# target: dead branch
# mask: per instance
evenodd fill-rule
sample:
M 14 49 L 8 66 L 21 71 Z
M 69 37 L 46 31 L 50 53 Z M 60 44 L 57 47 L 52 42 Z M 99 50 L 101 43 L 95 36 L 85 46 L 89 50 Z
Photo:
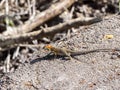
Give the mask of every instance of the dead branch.
M 13 34 L 24 33 L 29 32 L 33 30 L 35 28 L 42 24 L 46 21 L 47 21 L 52 18 L 58 15 L 64 11 L 66 7 L 67 9 L 69 7 L 76 1 L 74 0 L 61 0 L 61 1 L 53 5 L 49 8 L 46 10 L 42 12 L 36 16 L 35 17 L 33 21 L 28 21 L 23 25 L 19 27 L 15 30 L 17 30 L 17 33 L 13 32 L 14 33 L 10 32 L 10 34 L 11 34 L 15 35 Z
M 82 18 L 76 18 L 78 19 L 74 19 L 64 23 L 51 27 L 47 28 L 43 30 L 40 30 L 28 33 L 20 34 L 12 36 L 6 36 L 8 37 L 1 36 L 0 39 L 0 43 L 1 41 L 0 46 L 2 48 L 6 48 L 6 47 L 8 48 L 9 46 L 13 47 L 15 45 L 13 44 L 18 44 L 22 43 L 26 41 L 30 41 L 34 39 L 40 39 L 46 36 L 53 36 L 53 34 L 63 31 L 70 29 L 72 27 L 78 27 L 82 25 L 89 25 L 93 23 L 98 22 L 102 20 L 101 18 L 87 18 L 83 20 L 80 19 Z M 2 49 L 0 51 L 5 50 L 7 49 Z
M 99 22 L 103 19 L 100 17 L 96 18 L 86 18 L 84 19 L 78 18 L 71 20 L 67 21 L 69 22 L 62 23 L 52 27 L 47 28 L 43 31 L 47 34 L 48 33 L 50 36 L 52 33 L 52 35 L 57 33 L 63 31 L 67 30 L 73 27 L 76 28 L 83 25 L 88 25 L 98 22 Z M 47 35 L 47 36 L 48 36 L 48 35 Z

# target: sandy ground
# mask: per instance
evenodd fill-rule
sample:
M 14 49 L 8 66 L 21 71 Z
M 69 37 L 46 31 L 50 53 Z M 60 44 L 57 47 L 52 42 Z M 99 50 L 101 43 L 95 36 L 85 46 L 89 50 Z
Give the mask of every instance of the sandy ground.
M 46 51 L 41 48 L 40 48 L 39 52 L 36 52 L 32 54 L 29 58 L 27 58 L 29 62 L 21 65 L 19 67 L 15 72 L 6 74 L 6 75 L 1 78 L 0 83 L 0 89 L 3 90 L 120 90 L 120 59 L 119 57 L 120 53 L 118 52 L 99 52 L 82 55 L 76 56 L 74 57 L 77 58 L 72 61 L 62 57 L 44 57 L 47 53 Z M 118 16 L 113 16 L 98 23 L 88 26 L 81 27 L 76 29 L 76 32 L 72 33 L 70 37 L 66 37 L 63 41 L 65 43 L 70 47 L 79 50 L 86 50 L 98 48 L 120 48 L 120 16 L 116 15 Z M 110 39 L 105 39 L 104 36 L 108 34 L 112 34 L 114 38 Z M 59 44 L 58 43 L 57 41 L 54 45 L 55 45 Z

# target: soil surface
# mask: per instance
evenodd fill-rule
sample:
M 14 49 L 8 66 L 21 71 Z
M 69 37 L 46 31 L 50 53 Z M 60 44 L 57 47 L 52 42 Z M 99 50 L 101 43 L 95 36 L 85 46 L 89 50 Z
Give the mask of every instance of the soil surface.
M 81 55 L 75 56 L 75 60 L 69 60 L 65 57 L 59 57 L 45 56 L 49 53 L 44 50 L 45 49 L 39 48 L 39 52 L 35 52 L 28 57 L 24 58 L 21 57 L 24 62 L 26 58 L 28 62 L 25 63 L 20 65 L 15 71 L 16 72 L 6 74 L 1 78 L 0 83 L 0 89 L 3 90 L 119 90 L 120 88 L 120 52 L 113 51 L 111 52 L 98 52 Z M 80 27 L 76 29 L 74 33 L 70 34 L 70 36 L 66 36 L 63 40 L 64 43 L 71 48 L 73 48 L 76 50 L 89 50 L 99 48 L 99 49 L 106 48 L 119 48 L 120 46 L 120 17 L 119 15 L 115 15 L 108 18 L 98 23 L 88 26 Z M 109 34 L 113 35 L 113 38 L 109 39 L 104 38 L 104 36 Z M 53 45 L 62 47 L 62 43 L 61 45 L 59 41 L 53 44 Z

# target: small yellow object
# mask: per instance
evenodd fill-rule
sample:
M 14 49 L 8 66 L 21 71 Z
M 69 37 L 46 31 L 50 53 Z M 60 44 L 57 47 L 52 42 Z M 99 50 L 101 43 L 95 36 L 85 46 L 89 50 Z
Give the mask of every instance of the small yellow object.
M 112 34 L 108 34 L 104 36 L 104 39 L 112 39 L 114 36 Z

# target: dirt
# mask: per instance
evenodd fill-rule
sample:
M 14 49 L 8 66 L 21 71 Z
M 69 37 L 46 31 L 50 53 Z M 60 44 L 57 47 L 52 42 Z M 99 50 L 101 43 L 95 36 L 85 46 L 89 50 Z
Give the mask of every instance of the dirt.
M 67 60 L 67 58 L 61 57 L 54 57 L 46 56 L 48 52 L 47 52 L 41 48 L 38 52 L 35 52 L 28 57 L 27 60 L 28 62 L 25 63 L 20 65 L 13 73 L 8 73 L 3 76 L 0 81 L 0 89 L 3 90 L 119 90 L 120 88 L 120 57 L 119 59 L 120 52 L 113 51 L 111 52 L 99 52 L 87 54 L 83 55 L 75 56 L 76 59 L 72 60 Z M 98 23 L 88 26 L 80 27 L 76 29 L 75 28 L 75 32 L 64 38 L 62 42 L 66 43 L 69 47 L 79 50 L 86 50 L 100 48 L 119 48 L 120 46 L 120 37 L 119 32 L 120 34 L 120 27 L 119 29 L 120 23 L 120 16 L 118 15 L 114 15 Z M 105 39 L 104 36 L 109 34 L 113 35 L 113 38 L 109 39 Z M 55 46 L 59 44 L 59 46 L 62 46 L 59 41 L 53 44 Z M 24 62 L 24 58 L 22 58 L 23 60 Z

